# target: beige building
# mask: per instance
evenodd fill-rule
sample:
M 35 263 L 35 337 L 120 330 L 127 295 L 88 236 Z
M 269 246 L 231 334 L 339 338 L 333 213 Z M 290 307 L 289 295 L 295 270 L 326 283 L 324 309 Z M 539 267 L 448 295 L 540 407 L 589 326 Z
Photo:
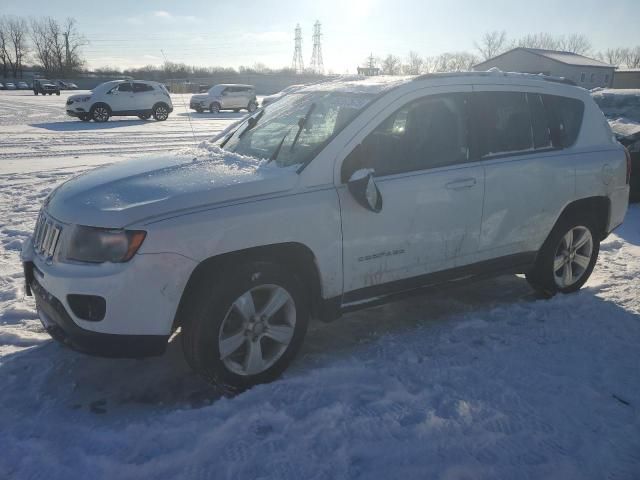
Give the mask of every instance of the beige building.
M 573 81 L 579 86 L 589 89 L 597 87 L 611 87 L 612 85 L 615 67 L 595 59 L 569 52 L 518 47 L 478 64 L 472 68 L 477 71 L 485 71 L 495 67 L 503 71 L 551 75 L 566 78 Z
M 616 70 L 614 77 L 613 84 L 613 88 L 624 89 L 640 89 L 640 69 L 631 69 L 627 70 Z

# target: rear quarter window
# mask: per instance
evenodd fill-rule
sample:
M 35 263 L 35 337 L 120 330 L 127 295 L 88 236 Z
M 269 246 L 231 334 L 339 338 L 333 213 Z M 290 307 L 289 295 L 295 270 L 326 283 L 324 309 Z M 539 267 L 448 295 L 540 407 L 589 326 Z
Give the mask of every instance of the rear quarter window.
M 566 148 L 575 144 L 583 122 L 584 110 L 584 103 L 580 100 L 566 97 L 550 95 L 542 95 L 542 99 L 548 116 L 552 143 L 554 148 Z

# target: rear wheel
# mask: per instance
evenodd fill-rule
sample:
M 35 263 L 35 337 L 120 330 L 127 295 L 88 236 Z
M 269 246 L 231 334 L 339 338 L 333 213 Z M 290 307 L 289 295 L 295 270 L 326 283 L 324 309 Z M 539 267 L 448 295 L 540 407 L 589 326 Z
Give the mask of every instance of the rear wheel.
M 212 102 L 210 105 L 210 109 L 209 107 L 211 113 L 216 114 L 220 112 L 220 104 L 216 102 Z
M 245 264 L 213 279 L 208 285 L 201 285 L 195 300 L 186 315 L 182 328 L 184 354 L 189 364 L 199 373 L 214 383 L 237 390 L 242 390 L 256 384 L 269 382 L 275 379 L 284 371 L 294 358 L 302 344 L 307 328 L 309 314 L 308 301 L 302 284 L 296 276 L 277 264 L 265 261 L 258 261 Z
M 257 102 L 253 101 L 250 101 L 247 107 L 247 110 L 251 113 L 253 113 L 257 108 Z
M 102 123 L 108 121 L 111 113 L 108 107 L 102 104 L 99 104 L 92 107 L 90 113 L 91 117 L 95 122 Z
M 596 227 L 597 223 L 589 215 L 581 215 L 573 218 L 561 219 L 548 237 L 540 251 L 533 269 L 527 273 L 526 278 L 535 290 L 548 297 L 552 296 L 557 293 L 571 293 L 577 291 L 586 283 L 594 268 L 598 257 L 600 242 L 600 232 Z
M 169 115 L 169 109 L 167 105 L 163 104 L 157 104 L 153 109 L 153 113 L 152 111 L 153 116 L 156 121 L 166 121 Z

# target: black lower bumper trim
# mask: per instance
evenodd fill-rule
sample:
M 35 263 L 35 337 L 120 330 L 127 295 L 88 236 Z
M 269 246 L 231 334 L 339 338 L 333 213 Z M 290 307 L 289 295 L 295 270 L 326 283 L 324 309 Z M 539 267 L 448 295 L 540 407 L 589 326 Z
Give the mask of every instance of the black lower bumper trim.
M 48 292 L 39 283 L 34 277 L 30 284 L 39 312 L 47 318 L 43 320 L 43 324 L 48 333 L 57 341 L 77 351 L 92 355 L 115 358 L 137 358 L 162 355 L 166 348 L 169 336 L 159 335 L 125 335 L 101 333 L 86 330 L 75 324 L 60 301 Z

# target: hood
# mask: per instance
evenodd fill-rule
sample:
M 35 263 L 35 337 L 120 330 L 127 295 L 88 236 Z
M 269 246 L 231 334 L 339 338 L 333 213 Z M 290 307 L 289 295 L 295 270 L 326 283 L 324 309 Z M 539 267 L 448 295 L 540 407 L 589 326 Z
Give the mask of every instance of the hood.
M 91 97 L 92 93 L 90 91 L 89 93 L 83 94 L 78 94 L 70 95 L 66 98 L 71 101 L 76 101 L 82 98 Z
M 206 100 L 209 98 L 208 94 L 194 94 L 196 95 L 192 95 L 191 99 L 199 101 Z
M 67 181 L 54 190 L 45 203 L 48 213 L 61 222 L 100 227 L 119 228 L 153 217 L 157 217 L 189 209 L 289 190 L 297 184 L 298 176 L 295 168 L 280 168 L 263 160 L 237 155 L 220 149 L 207 142 L 196 148 L 179 152 L 159 158 L 151 157 L 122 162 L 95 169 Z

